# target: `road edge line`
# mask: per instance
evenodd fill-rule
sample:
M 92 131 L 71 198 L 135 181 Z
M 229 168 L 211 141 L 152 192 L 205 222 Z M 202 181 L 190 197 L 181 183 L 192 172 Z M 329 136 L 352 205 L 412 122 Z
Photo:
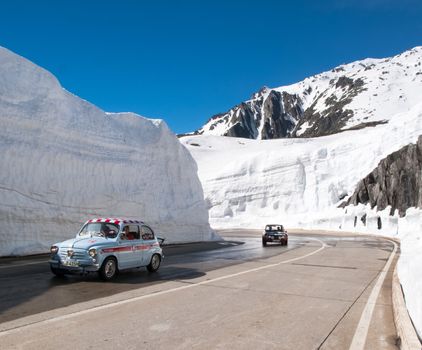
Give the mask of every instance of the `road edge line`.
M 372 320 L 372 315 L 382 286 L 385 280 L 387 274 L 393 261 L 396 254 L 397 248 L 397 244 L 393 241 L 388 241 L 394 244 L 393 250 L 390 255 L 388 260 L 381 271 L 365 305 L 364 309 L 362 313 L 354 334 L 352 340 L 349 350 L 363 350 L 365 347 L 366 341 L 371 320 Z

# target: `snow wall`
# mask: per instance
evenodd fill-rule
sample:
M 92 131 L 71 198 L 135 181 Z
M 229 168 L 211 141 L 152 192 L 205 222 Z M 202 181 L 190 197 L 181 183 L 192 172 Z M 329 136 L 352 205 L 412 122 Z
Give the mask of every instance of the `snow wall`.
M 208 213 L 201 184 L 197 176 L 197 166 L 189 153 L 179 142 L 163 121 L 147 119 L 131 113 L 109 114 L 64 90 L 53 75 L 23 58 L 5 49 L 0 47 L 0 149 L 1 159 L 0 182 L 0 256 L 45 252 L 51 244 L 74 236 L 83 222 L 92 217 L 126 217 L 139 218 L 151 225 L 160 236 L 166 237 L 167 242 L 201 241 L 213 239 L 214 235 L 208 223 Z

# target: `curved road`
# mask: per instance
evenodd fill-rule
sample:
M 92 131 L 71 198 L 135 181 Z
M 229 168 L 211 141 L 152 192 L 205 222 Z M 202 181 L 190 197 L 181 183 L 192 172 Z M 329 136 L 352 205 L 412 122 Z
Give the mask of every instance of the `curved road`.
M 391 275 L 397 258 L 394 243 L 380 238 L 349 235 L 314 234 L 309 232 L 290 232 L 289 246 L 261 246 L 260 232 L 255 230 L 226 230 L 218 232 L 225 238 L 224 242 L 182 245 L 165 248 L 166 259 L 158 273 L 150 275 L 143 269 L 124 272 L 112 283 L 101 282 L 96 276 L 71 276 L 61 279 L 52 276 L 45 261 L 45 256 L 20 259 L 0 259 L 0 349 L 89 349 L 93 348 L 116 349 L 229 349 L 397 349 L 391 302 Z

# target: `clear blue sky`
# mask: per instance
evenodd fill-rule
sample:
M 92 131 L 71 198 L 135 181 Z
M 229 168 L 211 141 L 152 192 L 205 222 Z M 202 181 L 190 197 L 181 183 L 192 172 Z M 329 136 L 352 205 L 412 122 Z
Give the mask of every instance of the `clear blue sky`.
M 245 99 L 264 85 L 274 87 L 292 83 L 340 64 L 367 57 L 387 57 L 422 44 L 422 0 L 324 0 L 267 1 L 229 0 L 198 1 L 84 0 L 2 0 L 0 6 L 0 44 L 40 65 L 55 74 L 66 89 L 108 111 L 132 111 L 148 117 L 165 119 L 175 132 L 180 133 L 197 129 L 212 115 L 226 110 Z

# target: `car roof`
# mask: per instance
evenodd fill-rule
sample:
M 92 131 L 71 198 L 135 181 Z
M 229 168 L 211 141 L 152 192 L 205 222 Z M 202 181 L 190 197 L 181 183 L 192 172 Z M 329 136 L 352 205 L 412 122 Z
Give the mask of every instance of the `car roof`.
M 140 220 L 135 219 L 121 218 L 94 218 L 89 220 L 85 223 L 89 223 L 100 222 L 108 223 L 121 224 L 119 223 L 128 224 L 144 224 L 144 222 Z
M 268 224 L 265 226 L 284 226 L 281 224 Z

